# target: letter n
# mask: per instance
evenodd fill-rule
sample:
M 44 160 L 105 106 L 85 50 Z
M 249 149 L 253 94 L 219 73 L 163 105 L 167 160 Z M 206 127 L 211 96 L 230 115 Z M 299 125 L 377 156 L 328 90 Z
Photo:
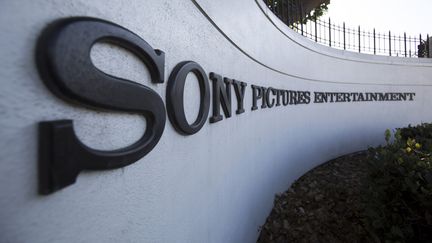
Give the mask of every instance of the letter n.
M 213 91 L 212 93 L 213 97 L 212 99 L 213 105 L 213 114 L 210 118 L 210 123 L 214 123 L 222 120 L 223 118 L 220 112 L 220 107 L 222 106 L 226 118 L 231 117 L 231 84 L 234 82 L 230 79 L 226 78 L 225 77 L 222 83 L 222 76 L 212 72 L 210 74 L 210 78 L 213 83 L 212 87 Z

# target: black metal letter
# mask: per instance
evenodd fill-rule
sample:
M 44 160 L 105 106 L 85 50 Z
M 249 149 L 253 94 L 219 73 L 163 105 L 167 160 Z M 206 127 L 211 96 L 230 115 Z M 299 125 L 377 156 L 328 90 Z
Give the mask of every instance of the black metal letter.
M 222 120 L 223 118 L 220 112 L 220 106 L 222 105 L 223 110 L 226 118 L 231 117 L 231 89 L 232 79 L 224 78 L 225 85 L 223 85 L 222 78 L 221 76 L 215 73 L 211 72 L 210 77 L 213 83 L 212 87 L 213 89 L 213 114 L 210 118 L 210 123 L 214 123 Z
M 176 130 L 180 133 L 186 135 L 192 135 L 199 131 L 205 123 L 210 109 L 210 91 L 207 77 L 204 71 L 200 65 L 192 61 L 185 61 L 178 64 L 177 65 L 172 72 L 169 78 L 166 95 L 167 109 L 169 119 Z M 191 124 L 189 124 L 186 118 L 184 108 L 184 89 L 187 75 L 191 72 L 194 73 L 198 79 L 200 90 L 200 105 L 197 119 Z
M 245 82 L 237 81 L 239 80 L 234 80 L 233 83 L 237 101 L 237 107 L 236 114 L 240 114 L 245 112 L 244 107 L 244 100 L 245 92 L 247 84 Z
M 270 87 L 266 90 L 265 95 L 265 101 L 268 107 L 271 108 L 274 106 L 275 102 L 275 98 L 272 98 L 270 101 L 270 92 L 274 95 L 276 95 L 276 90 L 271 87 Z
M 141 38 L 130 31 L 118 25 L 99 19 L 83 17 L 76 17 L 55 21 L 46 28 L 39 39 L 36 50 L 36 60 L 41 77 L 49 89 L 61 99 L 78 104 L 95 108 L 140 113 L 146 118 L 147 124 L 146 130 L 141 138 L 132 145 L 120 149 L 109 151 L 104 151 L 92 149 L 81 143 L 74 133 L 72 120 L 61 120 L 41 122 L 39 128 L 39 191 L 43 194 L 48 194 L 74 183 L 81 170 L 100 170 L 120 168 L 135 162 L 147 154 L 155 147 L 163 133 L 166 119 L 164 104 L 160 96 L 148 87 L 131 81 L 105 74 L 94 66 L 90 57 L 90 50 L 96 42 L 106 42 L 118 45 L 137 55 L 150 71 L 152 81 L 156 83 L 163 83 L 165 58 L 163 51 L 155 50 Z
M 257 104 L 257 100 L 263 97 L 262 91 L 260 86 L 252 85 L 251 86 L 253 95 L 252 96 L 252 106 L 251 110 L 257 110 L 258 108 Z
M 261 109 L 267 108 L 268 107 L 267 104 L 266 94 L 268 94 L 267 89 L 268 91 L 268 88 L 262 87 L 261 88 L 262 98 L 261 96 L 262 102 Z

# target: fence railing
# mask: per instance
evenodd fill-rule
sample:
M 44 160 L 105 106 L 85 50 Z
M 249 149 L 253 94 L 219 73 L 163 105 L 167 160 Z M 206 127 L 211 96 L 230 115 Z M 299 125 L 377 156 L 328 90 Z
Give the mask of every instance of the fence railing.
M 391 31 L 383 33 L 375 30 L 363 30 L 360 25 L 356 28 L 347 27 L 345 23 L 339 24 L 332 23 L 331 19 L 326 20 L 314 18 L 313 13 L 305 13 L 300 0 L 264 0 L 268 7 L 287 25 L 292 29 L 304 36 L 318 43 L 339 49 L 369 54 L 380 55 L 406 57 L 432 57 L 429 42 L 430 40 L 429 35 L 423 36 L 420 34 L 417 36 L 408 35 L 405 33 L 402 35 L 394 35 Z

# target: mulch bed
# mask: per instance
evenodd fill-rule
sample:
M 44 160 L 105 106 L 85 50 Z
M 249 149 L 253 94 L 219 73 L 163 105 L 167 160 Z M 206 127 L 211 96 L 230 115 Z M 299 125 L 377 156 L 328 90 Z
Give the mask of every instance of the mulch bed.
M 366 160 L 366 152 L 361 152 L 344 156 L 330 161 L 315 168 L 304 175 L 299 179 L 284 193 L 276 196 L 273 209 L 266 222 L 261 228 L 261 233 L 257 243 L 277 242 L 329 242 L 333 243 L 344 242 L 375 242 L 365 228 L 361 221 L 364 202 L 361 197 L 362 189 L 366 185 L 368 170 Z

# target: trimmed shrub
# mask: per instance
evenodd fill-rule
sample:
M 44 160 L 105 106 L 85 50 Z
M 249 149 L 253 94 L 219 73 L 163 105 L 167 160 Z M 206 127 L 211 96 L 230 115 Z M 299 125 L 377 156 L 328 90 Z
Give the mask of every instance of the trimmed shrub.
M 377 242 L 432 242 L 432 124 L 423 124 L 418 126 L 396 129 L 393 140 L 392 135 L 388 129 L 385 134 L 387 145 L 369 149 L 370 176 L 364 196 L 366 205 L 364 223 L 369 232 L 373 235 Z

